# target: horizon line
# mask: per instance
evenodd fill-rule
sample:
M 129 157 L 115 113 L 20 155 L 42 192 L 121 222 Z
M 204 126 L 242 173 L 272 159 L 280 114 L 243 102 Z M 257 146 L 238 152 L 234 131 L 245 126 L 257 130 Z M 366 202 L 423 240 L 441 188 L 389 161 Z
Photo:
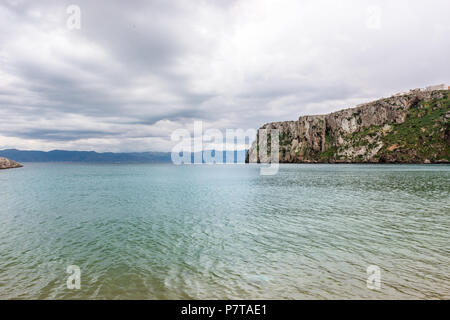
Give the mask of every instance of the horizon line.
M 66 152 L 83 152 L 103 154 L 108 153 L 118 154 L 137 153 L 165 153 L 169 154 L 173 152 L 171 151 L 129 151 L 121 152 L 107 151 L 101 152 L 93 150 L 71 150 L 55 149 L 46 151 L 42 150 L 28 149 L 27 150 L 21 149 L 11 148 L 7 148 L 5 149 L 0 149 L 0 152 L 7 151 L 33 152 L 42 152 L 46 153 L 59 151 Z M 218 150 L 216 149 L 205 149 L 197 151 L 179 151 L 182 152 L 188 152 L 193 153 L 209 151 L 224 152 L 232 152 L 247 151 L 250 149 L 238 149 L 237 150 L 233 149 Z

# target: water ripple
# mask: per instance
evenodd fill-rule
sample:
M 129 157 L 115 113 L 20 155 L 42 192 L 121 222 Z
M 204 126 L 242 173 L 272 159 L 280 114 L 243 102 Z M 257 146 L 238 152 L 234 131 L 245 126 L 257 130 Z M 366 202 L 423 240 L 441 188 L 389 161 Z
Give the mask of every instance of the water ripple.
M 450 166 L 388 165 L 283 165 L 276 176 L 259 176 L 258 166 L 91 165 L 62 164 L 27 164 L 23 169 L 0 171 L 0 184 L 9 186 L 0 191 L 0 299 L 244 299 L 450 299 L 450 218 Z M 380 292 L 366 288 L 366 267 L 374 264 L 381 268 L 382 286 Z M 67 265 L 79 265 L 82 271 L 81 290 L 70 290 L 66 288 Z

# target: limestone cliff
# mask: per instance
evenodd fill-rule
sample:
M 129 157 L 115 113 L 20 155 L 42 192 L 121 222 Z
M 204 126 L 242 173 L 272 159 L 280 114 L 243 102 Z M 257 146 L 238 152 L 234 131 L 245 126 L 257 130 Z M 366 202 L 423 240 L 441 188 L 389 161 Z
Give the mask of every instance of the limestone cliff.
M 23 166 L 22 165 L 16 162 L 3 157 L 0 157 L 0 169 L 18 168 Z
M 441 163 L 450 162 L 450 107 L 449 90 L 439 90 L 429 91 L 413 90 L 408 93 L 394 96 L 325 115 L 303 116 L 296 121 L 268 123 L 259 129 L 279 129 L 280 163 L 337 163 L 341 162 L 358 163 Z M 257 153 L 259 149 L 255 140 L 247 155 L 246 162 L 264 162 Z

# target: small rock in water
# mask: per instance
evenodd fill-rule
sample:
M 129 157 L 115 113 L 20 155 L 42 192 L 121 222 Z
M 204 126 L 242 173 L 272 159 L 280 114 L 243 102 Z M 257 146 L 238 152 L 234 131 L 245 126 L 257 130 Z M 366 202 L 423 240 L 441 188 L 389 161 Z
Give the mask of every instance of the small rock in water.
M 12 160 L 6 159 L 8 158 L 0 157 L 0 169 L 18 168 L 23 166 L 22 165 Z

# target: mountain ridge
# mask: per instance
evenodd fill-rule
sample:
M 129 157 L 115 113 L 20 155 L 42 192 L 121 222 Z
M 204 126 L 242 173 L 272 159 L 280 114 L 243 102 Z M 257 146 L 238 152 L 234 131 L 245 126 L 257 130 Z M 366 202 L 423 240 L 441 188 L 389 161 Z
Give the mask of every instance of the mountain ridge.
M 80 151 L 58 150 L 47 151 L 29 150 L 6 149 L 0 151 L 0 156 L 22 162 L 80 162 L 103 163 L 172 163 L 171 152 L 127 152 L 121 153 L 107 152 L 101 153 L 94 151 Z M 245 159 L 246 150 L 230 151 L 213 151 L 219 154 L 216 156 L 223 159 L 224 164 L 226 159 L 232 157 L 234 163 L 243 163 Z M 193 163 L 195 153 L 190 153 L 191 162 Z M 203 159 L 205 153 L 212 150 L 205 150 L 202 155 Z
M 408 92 L 377 100 L 324 115 L 301 116 L 298 120 L 294 121 L 275 122 L 266 124 L 259 129 L 278 129 L 280 147 L 279 154 L 280 163 L 448 163 L 450 159 L 450 110 L 449 90 L 432 90 L 415 89 Z M 256 139 L 246 156 L 246 163 L 270 162 L 269 158 L 264 155 L 259 155 L 258 139 Z

